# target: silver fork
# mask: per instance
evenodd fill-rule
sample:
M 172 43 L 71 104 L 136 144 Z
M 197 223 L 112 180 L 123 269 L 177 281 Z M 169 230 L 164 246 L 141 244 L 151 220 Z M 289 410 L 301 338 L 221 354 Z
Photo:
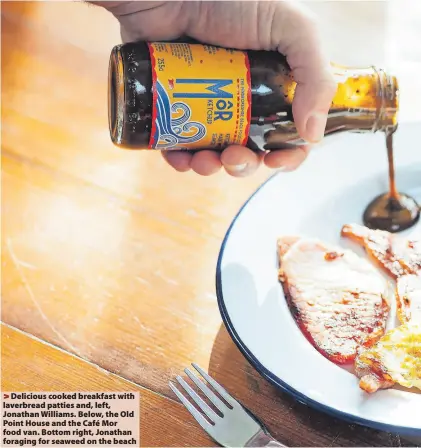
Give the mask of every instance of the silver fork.
M 188 395 L 202 412 L 199 411 L 177 388 L 173 382 L 169 381 L 169 386 L 183 404 L 205 431 L 219 444 L 226 447 L 286 447 L 272 438 L 263 425 L 259 424 L 256 418 L 237 401 L 221 386 L 197 365 L 193 362 L 192 365 L 200 374 L 218 393 L 228 404 L 228 406 L 202 381 L 187 368 L 184 370 L 187 375 L 192 381 L 203 393 L 222 415 L 218 415 L 190 386 L 181 376 L 177 376 L 177 381 Z

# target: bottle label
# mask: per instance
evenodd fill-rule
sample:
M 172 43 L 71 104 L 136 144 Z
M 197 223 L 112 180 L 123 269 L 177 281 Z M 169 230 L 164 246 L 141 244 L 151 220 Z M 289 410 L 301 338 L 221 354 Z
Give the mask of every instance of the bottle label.
M 248 56 L 246 52 L 198 44 L 170 43 L 150 43 L 149 48 L 152 64 L 153 86 L 153 118 L 149 148 L 162 150 L 177 149 L 217 149 L 232 144 L 246 145 L 250 126 L 251 104 L 251 86 Z

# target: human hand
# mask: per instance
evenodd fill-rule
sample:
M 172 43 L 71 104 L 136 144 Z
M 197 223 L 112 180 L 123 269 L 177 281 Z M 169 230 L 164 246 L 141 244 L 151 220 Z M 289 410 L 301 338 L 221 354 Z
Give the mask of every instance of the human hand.
M 278 51 L 286 56 L 297 85 L 293 102 L 293 112 L 295 124 L 300 135 L 307 143 L 317 143 L 323 138 L 328 111 L 336 89 L 336 84 L 330 69 L 330 64 L 324 53 L 315 23 L 308 13 L 294 2 L 274 1 L 139 1 L 92 2 L 104 7 L 116 16 L 121 25 L 121 34 L 124 42 L 142 40 L 153 41 L 172 40 L 186 35 L 200 41 L 215 45 L 239 49 L 272 50 Z M 186 151 L 161 151 L 163 156 L 172 167 L 182 172 L 192 169 L 197 173 L 203 175 L 211 175 L 224 167 L 227 172 L 233 176 L 242 177 L 252 174 L 263 161 L 269 168 L 296 169 L 306 158 L 310 147 L 309 145 L 290 150 L 283 150 L 257 153 L 247 148 L 237 145 L 233 145 L 220 152 L 209 150 L 203 150 L 193 153 Z

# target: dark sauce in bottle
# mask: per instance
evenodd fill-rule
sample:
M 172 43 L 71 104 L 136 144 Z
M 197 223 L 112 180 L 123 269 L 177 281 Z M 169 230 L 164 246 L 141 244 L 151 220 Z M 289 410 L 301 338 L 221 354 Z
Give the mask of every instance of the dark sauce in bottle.
M 388 231 L 394 233 L 408 229 L 418 222 L 420 215 L 420 207 L 413 198 L 406 194 L 398 192 L 396 186 L 394 161 L 393 132 L 386 133 L 386 142 L 388 159 L 389 173 L 389 192 L 383 194 L 375 198 L 367 207 L 364 213 L 363 218 L 364 225 L 372 229 L 376 229 Z
M 147 43 L 143 42 L 133 42 L 115 47 L 111 55 L 109 70 L 109 89 L 108 96 L 109 124 L 112 141 L 117 145 L 129 149 L 142 149 L 148 146 L 152 127 L 153 113 L 153 93 L 152 64 Z M 292 100 L 296 84 L 292 78 L 285 56 L 278 54 L 273 58 L 273 52 L 261 51 L 249 52 L 249 57 L 251 80 L 251 127 L 256 129 L 259 136 L 263 134 L 265 125 L 270 125 L 281 120 L 293 124 L 292 109 Z M 294 126 L 290 126 L 277 141 L 277 148 L 289 146 L 286 140 L 301 140 Z M 251 135 L 247 144 L 252 149 L 256 150 L 261 149 Z M 269 144 L 266 149 L 271 149 Z
M 109 123 L 111 139 L 116 146 L 128 149 L 150 149 L 150 141 L 156 109 L 153 96 L 154 82 L 152 73 L 156 69 L 146 42 L 133 42 L 117 46 L 111 51 L 109 70 Z M 295 124 L 292 109 L 292 104 L 297 84 L 294 79 L 286 58 L 277 52 L 269 51 L 246 51 L 250 80 L 250 105 L 251 112 L 247 146 L 254 150 L 267 151 L 295 147 L 306 143 L 301 138 Z M 348 68 L 332 64 L 334 75 L 338 82 L 337 90 L 328 113 L 325 135 L 349 131 L 360 132 L 371 132 L 382 131 L 393 122 L 396 105 L 397 80 L 376 67 L 356 68 Z M 213 69 L 200 75 L 207 78 L 217 78 L 221 76 L 216 64 Z M 202 139 L 193 150 L 209 149 Z M 195 76 L 187 66 L 182 75 L 188 77 Z M 223 150 L 225 145 L 217 143 L 211 149 Z M 178 42 L 177 45 L 198 45 L 200 44 Z M 166 47 L 169 53 L 174 43 L 167 43 Z M 180 67 L 184 67 L 187 62 L 180 58 Z M 201 65 L 196 59 L 190 63 Z

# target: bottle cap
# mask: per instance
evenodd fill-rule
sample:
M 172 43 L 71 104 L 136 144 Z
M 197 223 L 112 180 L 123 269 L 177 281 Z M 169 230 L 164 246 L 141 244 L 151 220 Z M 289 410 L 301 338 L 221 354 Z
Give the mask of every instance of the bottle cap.
M 111 140 L 117 146 L 128 149 L 148 149 L 150 134 L 152 122 L 152 79 L 149 50 L 146 44 L 140 43 L 129 43 L 114 47 L 110 55 L 108 87 L 108 117 Z

